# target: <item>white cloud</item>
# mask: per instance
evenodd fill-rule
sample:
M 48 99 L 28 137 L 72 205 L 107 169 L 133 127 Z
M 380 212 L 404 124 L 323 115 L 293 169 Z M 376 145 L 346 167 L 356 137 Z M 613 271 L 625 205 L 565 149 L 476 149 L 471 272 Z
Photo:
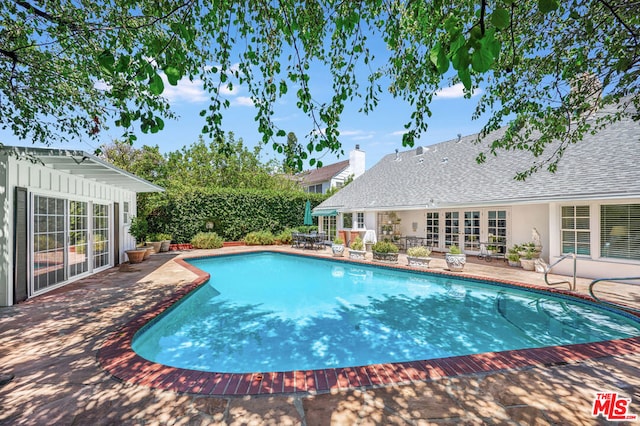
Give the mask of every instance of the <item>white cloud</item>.
M 239 86 L 233 85 L 232 88 L 229 88 L 229 85 L 222 85 L 220 89 L 220 93 L 223 95 L 228 96 L 237 95 L 240 90 Z
M 362 140 L 373 139 L 375 132 L 370 131 L 358 130 L 340 130 L 340 137 L 347 137 L 353 140 Z
M 407 130 L 398 130 L 400 131 L 395 131 L 389 134 L 389 135 L 394 136 L 401 136 L 408 132 Z
M 111 90 L 111 86 L 108 84 L 103 80 L 98 80 L 94 82 L 94 88 L 101 91 L 107 91 Z
M 231 100 L 231 105 L 236 106 L 254 106 L 253 100 L 249 97 L 243 96 L 239 96 Z
M 453 86 L 442 89 L 436 92 L 436 97 L 444 99 L 449 99 L 462 98 L 464 95 L 464 87 L 462 83 L 458 83 Z M 482 93 L 482 89 L 475 89 L 472 96 L 476 96 Z
M 205 102 L 209 99 L 203 88 L 203 82 L 199 79 L 192 81 L 187 78 L 183 78 L 179 80 L 177 85 L 175 86 L 170 85 L 165 75 L 161 74 L 164 85 L 164 89 L 162 96 L 172 103 L 176 102 L 197 103 Z

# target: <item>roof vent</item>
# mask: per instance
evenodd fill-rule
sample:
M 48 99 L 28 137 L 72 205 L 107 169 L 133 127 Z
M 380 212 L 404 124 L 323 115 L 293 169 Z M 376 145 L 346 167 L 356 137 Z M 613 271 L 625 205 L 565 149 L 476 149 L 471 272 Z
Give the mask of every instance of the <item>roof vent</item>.
M 448 157 L 443 157 L 441 161 L 442 164 L 444 164 L 448 163 Z
M 416 151 L 416 155 L 422 155 L 423 153 L 423 148 L 424 147 L 421 146 L 417 147 Z
M 458 140 L 457 138 L 457 142 L 458 144 L 461 140 L 462 136 L 459 132 L 457 135 Z
M 396 161 L 400 160 L 399 154 L 399 150 L 397 148 L 395 149 L 396 159 L 395 157 Z
M 424 158 L 420 158 L 418 161 L 418 164 L 422 164 L 424 162 Z

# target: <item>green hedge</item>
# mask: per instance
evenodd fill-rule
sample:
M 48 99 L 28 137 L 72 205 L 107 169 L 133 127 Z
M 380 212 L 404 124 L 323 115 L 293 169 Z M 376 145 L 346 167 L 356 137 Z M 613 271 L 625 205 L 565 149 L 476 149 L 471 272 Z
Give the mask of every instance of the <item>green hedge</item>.
M 303 224 L 306 199 L 310 199 L 312 209 L 327 197 L 321 194 L 309 194 L 301 192 L 284 192 L 229 189 L 200 189 L 176 193 L 167 193 L 164 202 L 152 210 L 148 217 L 149 231 L 172 234 L 174 243 L 188 243 L 198 232 L 215 232 L 227 241 L 237 241 L 242 239 L 251 231 L 269 231 L 276 235 L 288 228 L 295 228 Z

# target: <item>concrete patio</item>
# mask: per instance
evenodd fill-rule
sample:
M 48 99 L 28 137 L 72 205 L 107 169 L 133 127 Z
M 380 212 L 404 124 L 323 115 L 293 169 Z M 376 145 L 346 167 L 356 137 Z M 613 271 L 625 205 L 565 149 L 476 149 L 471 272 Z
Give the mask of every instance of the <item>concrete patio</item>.
M 276 425 L 299 424 L 315 425 L 350 424 L 611 424 L 605 420 L 591 415 L 593 401 L 597 392 L 615 392 L 632 400 L 629 410 L 631 414 L 640 414 L 640 354 L 616 355 L 559 365 L 510 369 L 376 388 L 303 395 L 273 395 L 242 397 L 210 397 L 153 389 L 116 380 L 98 365 L 96 355 L 102 344 L 140 311 L 147 309 L 196 279 L 195 275 L 172 260 L 176 257 L 206 255 L 206 250 L 187 253 L 158 254 L 141 264 L 125 268 L 113 268 L 15 306 L 0 309 L 0 374 L 13 374 L 13 380 L 0 387 L 0 423 L 13 425 L 158 424 L 271 424 Z M 465 274 L 510 280 L 547 287 L 541 274 L 505 267 L 496 261 L 467 263 Z M 620 300 L 634 307 L 640 307 L 638 287 L 609 284 L 603 286 L 605 298 Z M 227 253 L 256 250 L 247 246 L 221 249 Z M 577 292 L 585 295 L 589 280 L 578 280 Z M 435 258 L 431 265 L 434 270 L 445 269 L 444 259 Z M 288 247 L 268 247 L 272 250 L 302 252 Z M 314 255 L 329 256 L 329 249 Z M 552 276 L 552 282 L 563 277 Z

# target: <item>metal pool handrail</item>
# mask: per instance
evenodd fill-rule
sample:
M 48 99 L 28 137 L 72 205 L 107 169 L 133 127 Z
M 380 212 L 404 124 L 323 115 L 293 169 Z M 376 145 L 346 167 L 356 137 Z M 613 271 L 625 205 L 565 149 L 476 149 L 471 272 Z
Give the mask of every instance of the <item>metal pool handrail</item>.
M 598 283 L 604 281 L 619 281 L 640 280 L 640 276 L 636 277 L 609 278 L 602 278 L 596 279 L 591 282 L 589 286 L 589 293 L 592 298 L 597 302 L 601 304 L 620 309 L 622 309 L 636 313 L 640 313 L 640 309 L 634 308 L 621 304 L 602 300 L 595 295 L 593 291 L 593 287 Z M 624 283 L 630 285 L 640 285 L 640 283 Z
M 547 285 L 550 286 L 562 284 L 566 283 L 570 286 L 569 290 L 575 291 L 576 287 L 576 277 L 577 261 L 577 257 L 575 253 L 569 253 L 562 256 L 555 262 L 547 267 L 545 271 L 544 278 Z M 552 283 L 548 282 L 548 274 L 553 267 L 568 257 L 573 257 L 573 283 L 566 281 L 560 281 Z

